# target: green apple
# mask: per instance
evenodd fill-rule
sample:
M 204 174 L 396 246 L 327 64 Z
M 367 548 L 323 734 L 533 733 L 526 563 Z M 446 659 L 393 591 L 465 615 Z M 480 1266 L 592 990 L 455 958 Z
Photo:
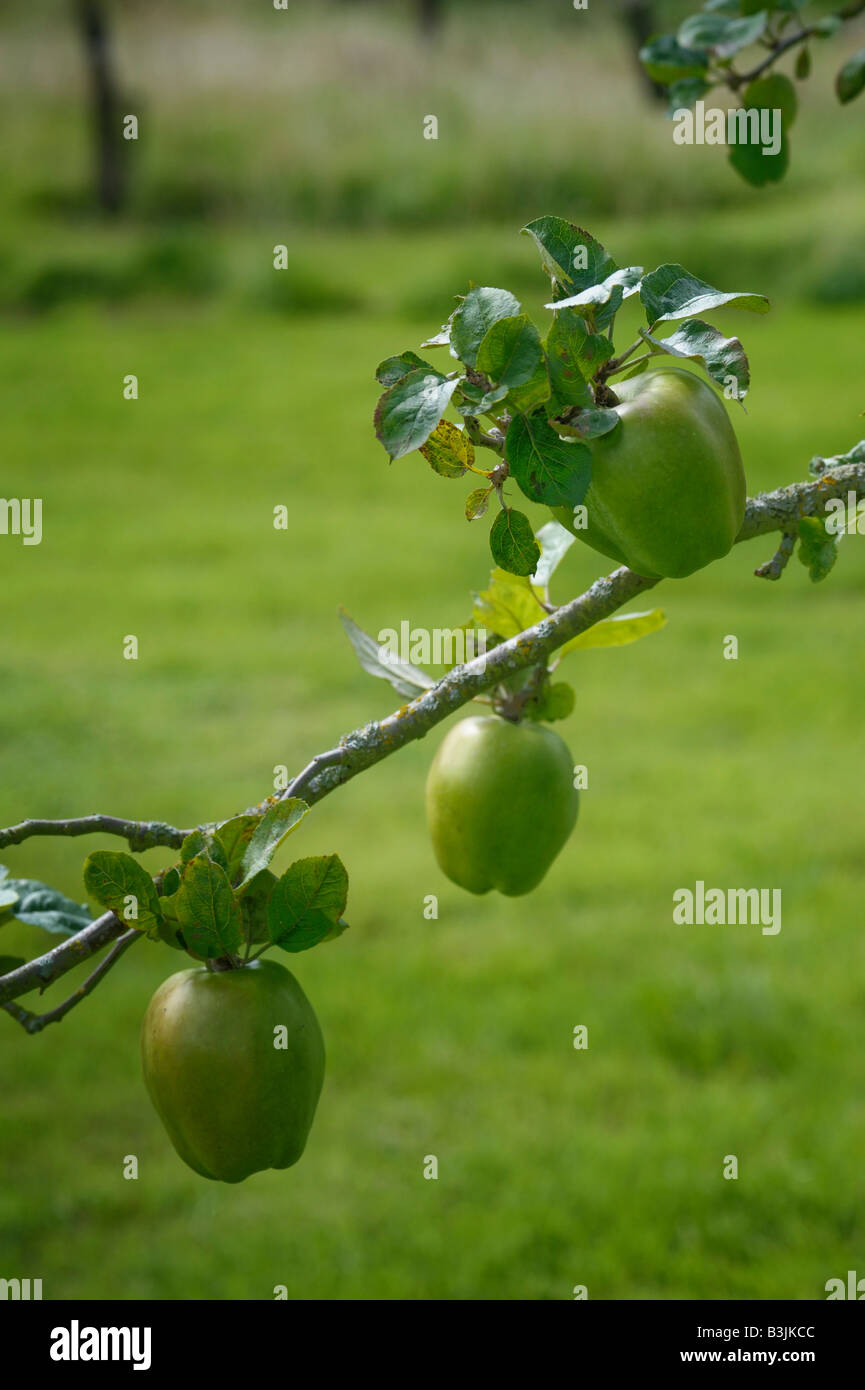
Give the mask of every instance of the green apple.
M 455 726 L 440 745 L 430 769 L 426 790 L 427 820 L 435 855 L 441 869 L 454 883 L 472 893 L 483 894 L 495 889 L 507 896 L 525 895 L 537 886 L 571 834 L 577 818 L 579 796 L 574 786 L 573 759 L 564 741 L 552 729 L 533 722 L 512 723 L 500 717 L 469 717 Z
M 555 518 L 591 547 L 646 577 L 685 577 L 729 552 L 744 520 L 746 483 L 737 440 L 725 409 L 715 391 L 690 371 L 664 364 L 615 385 L 619 423 L 608 433 L 587 442 L 592 452 L 592 477 L 584 502 L 588 523 L 582 528 L 568 507 L 552 508 Z
M 258 961 L 237 969 L 216 972 L 195 968 L 171 975 L 155 992 L 144 1018 L 141 1039 L 143 1074 L 150 1097 L 179 1156 L 196 1172 L 208 1178 L 234 1184 L 266 1168 L 283 1169 L 295 1164 L 303 1153 L 323 1083 L 325 1058 L 323 1038 L 316 1016 L 297 979 L 277 962 Z

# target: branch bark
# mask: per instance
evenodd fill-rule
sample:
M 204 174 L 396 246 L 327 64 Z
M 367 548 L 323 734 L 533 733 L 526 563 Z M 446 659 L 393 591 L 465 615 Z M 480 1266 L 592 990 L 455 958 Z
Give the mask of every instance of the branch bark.
M 130 848 L 137 853 L 156 846 L 178 848 L 190 832 L 157 821 L 143 822 L 129 821 L 111 816 L 95 814 L 85 817 L 61 820 L 30 819 L 0 831 L 0 849 L 37 836 L 72 837 L 101 832 L 127 839 Z
M 301 795 L 311 805 L 337 788 L 414 740 L 418 740 L 463 705 L 510 674 L 540 662 L 567 641 L 610 616 L 630 600 L 656 586 L 661 580 L 638 575 L 622 566 L 540 622 L 464 666 L 455 668 L 433 687 L 382 720 L 370 723 L 342 738 L 337 748 L 315 756 L 283 795 Z M 795 484 L 749 499 L 736 544 L 778 531 L 792 533 L 801 517 L 822 515 L 830 499 L 847 499 L 849 493 L 865 499 L 865 463 L 828 468 L 815 480 Z M 110 911 L 44 955 L 0 978 L 0 1005 L 16 999 L 38 986 L 41 990 L 108 943 L 123 935 L 126 927 Z M 272 805 L 272 797 L 260 806 Z

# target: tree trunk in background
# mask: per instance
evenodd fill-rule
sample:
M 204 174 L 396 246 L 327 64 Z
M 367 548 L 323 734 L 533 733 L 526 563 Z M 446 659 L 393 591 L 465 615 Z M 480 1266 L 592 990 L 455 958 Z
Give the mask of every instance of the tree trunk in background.
M 651 80 L 646 74 L 636 55 L 649 38 L 658 31 L 653 0 L 622 0 L 621 9 L 621 17 L 633 40 L 635 57 L 645 88 L 655 99 L 666 100 L 667 95 L 666 90 Z
M 442 0 L 418 0 L 418 18 L 421 31 L 425 37 L 432 38 L 438 33 L 442 25 L 443 13 L 443 7 Z
M 91 92 L 91 114 L 93 137 L 94 165 L 98 204 L 103 211 L 114 215 L 120 211 L 125 201 L 126 185 L 126 172 L 121 143 L 121 119 L 116 78 L 112 65 L 106 15 L 100 0 L 75 0 L 76 19 L 83 42 Z

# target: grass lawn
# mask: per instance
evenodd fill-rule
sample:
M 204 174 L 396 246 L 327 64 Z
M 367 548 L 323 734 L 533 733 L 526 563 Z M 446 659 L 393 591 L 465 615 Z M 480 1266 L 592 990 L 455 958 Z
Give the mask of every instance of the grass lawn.
M 330 1055 L 325 1090 L 306 1155 L 298 1167 L 228 1187 L 203 1182 L 178 1161 L 148 1102 L 139 1073 L 136 1032 L 152 989 L 182 961 L 162 947 L 142 942 L 80 1011 L 33 1039 L 5 1020 L 0 1135 L 0 1245 L 5 1276 L 42 1277 L 45 1298 L 266 1299 L 282 1284 L 291 1298 L 566 1299 L 583 1283 L 592 1298 L 814 1298 L 863 1256 L 861 1169 L 865 1141 L 861 1033 L 865 988 L 860 730 L 864 683 L 860 644 L 865 545 L 848 537 L 830 580 L 813 587 L 797 560 L 777 586 L 751 577 L 772 546 L 754 542 L 691 580 L 663 584 L 652 596 L 670 619 L 665 630 L 630 649 L 569 656 L 578 704 L 561 731 L 590 776 L 576 834 L 531 899 L 469 898 L 439 875 L 424 830 L 422 781 L 442 729 L 325 799 L 292 842 L 293 855 L 338 850 L 351 874 L 348 934 L 292 962 L 321 1019 Z M 461 520 L 464 485 L 441 481 L 416 456 L 389 467 L 371 431 L 375 363 L 438 326 L 391 312 L 289 318 L 213 303 L 185 309 L 165 304 L 118 312 L 82 309 L 3 325 L 0 345 L 6 400 L 0 423 L 5 495 L 44 498 L 42 546 L 0 539 L 3 609 L 0 821 L 103 811 L 188 825 L 241 809 L 269 792 L 275 764 L 297 768 L 344 732 L 394 707 L 397 697 L 359 671 L 336 617 L 341 602 L 364 627 L 455 625 L 489 572 L 485 525 Z M 752 492 L 806 476 L 809 457 L 847 449 L 861 434 L 862 393 L 849 368 L 862 343 L 859 313 L 778 307 L 766 320 L 729 316 L 750 351 L 755 387 L 738 425 Z M 783 889 L 783 928 L 673 926 L 672 892 L 699 879 L 710 885 Z M 108 840 L 32 841 L 1 856 L 13 874 L 43 878 L 80 899 L 82 856 Z M 576 546 L 558 574 L 555 595 L 566 599 L 602 571 L 601 558 Z M 14 924 L 3 929 L 4 951 L 40 952 L 52 939 Z M 356 275 L 384 261 L 380 242 L 360 238 Z M 121 399 L 124 374 L 139 375 L 139 401 Z M 289 505 L 289 531 L 272 529 L 273 506 Z M 726 635 L 739 637 L 739 661 L 721 658 Z M 725 1155 L 738 1156 L 739 1181 L 722 1179 Z M 438 894 L 439 920 L 423 918 L 424 895 Z M 573 1050 L 573 1027 L 588 1026 L 589 1050 Z M 126 635 L 139 637 L 139 660 L 121 658 Z M 422 1178 L 427 1154 L 439 1157 L 439 1181 Z M 127 1154 L 139 1157 L 138 1181 L 122 1178 Z

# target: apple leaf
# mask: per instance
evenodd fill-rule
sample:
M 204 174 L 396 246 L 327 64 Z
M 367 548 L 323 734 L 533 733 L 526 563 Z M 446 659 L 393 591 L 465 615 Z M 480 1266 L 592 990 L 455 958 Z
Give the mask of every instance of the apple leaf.
M 735 399 L 742 401 L 750 388 L 750 373 L 748 360 L 739 338 L 726 338 L 715 328 L 699 319 L 689 319 L 682 323 L 667 338 L 659 339 L 640 329 L 641 335 L 651 346 L 654 352 L 696 361 L 702 365 L 711 379 L 723 387 L 729 387 L 731 377 L 736 387 Z
M 526 384 L 536 372 L 541 363 L 543 355 L 538 330 L 526 314 L 499 318 L 487 331 L 477 353 L 476 368 L 494 383 L 510 388 Z
M 0 872 L 0 887 L 3 895 L 0 913 L 4 920 L 11 918 L 29 925 L 33 925 L 56 934 L 73 935 L 94 920 L 87 904 L 80 905 L 58 891 L 39 881 L 13 878 L 8 875 L 8 869 L 2 868 Z
M 309 806 L 299 798 L 289 797 L 271 805 L 261 818 L 245 848 L 241 862 L 242 879 L 237 886 L 239 891 L 247 886 L 263 869 L 267 868 L 274 854 L 282 843 L 297 827 L 309 810 Z
M 453 315 L 450 336 L 451 346 L 456 355 L 466 366 L 475 367 L 481 344 L 492 325 L 503 318 L 519 315 L 521 305 L 509 291 L 490 287 L 478 287 L 469 291 Z
M 489 589 L 473 594 L 473 621 L 502 639 L 508 639 L 535 625 L 547 615 L 528 577 L 520 577 L 498 568 L 491 571 Z
M 607 279 L 618 268 L 601 244 L 579 226 L 555 216 L 544 216 L 529 223 L 521 230 L 534 240 L 540 252 L 543 266 L 552 278 L 554 292 L 561 298 L 578 293 Z
M 474 448 L 466 433 L 450 421 L 441 419 L 425 444 L 421 446 L 420 451 L 430 464 L 434 472 L 446 478 L 460 478 L 474 462 Z
M 240 908 L 224 869 L 206 858 L 194 858 L 184 868 L 181 887 L 175 897 L 176 917 L 180 924 L 186 944 L 193 953 L 205 959 L 211 959 L 237 951 L 243 941 Z
M 606 305 L 614 295 L 617 289 L 621 289 L 623 298 L 628 298 L 638 291 L 643 272 L 642 267 L 631 267 L 615 271 L 599 284 L 590 286 L 567 298 L 547 303 L 544 307 L 554 310 L 583 307 L 588 308 Z
M 534 572 L 540 557 L 540 549 L 535 540 L 529 520 L 524 514 L 508 506 L 500 511 L 493 524 L 490 534 L 490 548 L 494 559 L 501 568 L 512 574 L 529 576 Z
M 555 427 L 561 434 L 580 440 L 600 437 L 612 431 L 619 423 L 619 417 L 615 409 L 602 407 L 569 412 L 564 417 L 556 418 Z
M 732 58 L 736 53 L 758 41 L 766 30 L 769 16 L 767 7 L 750 16 L 738 18 L 715 13 L 692 15 L 681 24 L 676 37 L 679 44 L 685 49 L 707 50 L 721 60 Z
M 627 645 L 664 627 L 667 620 L 662 610 L 656 609 L 649 612 L 617 615 L 596 624 L 563 645 L 558 651 L 559 658 L 573 651 Z
M 225 861 L 223 865 L 232 883 L 240 872 L 246 848 L 256 828 L 261 820 L 260 816 L 247 814 L 234 817 L 224 822 L 215 829 L 213 838 L 222 848 Z
M 360 664 L 369 674 L 388 681 L 396 692 L 406 698 L 413 698 L 436 683 L 434 678 L 420 668 L 398 658 L 390 649 L 383 646 L 355 623 L 344 609 L 340 609 L 340 619 Z
M 557 521 L 549 521 L 535 535 L 541 549 L 541 557 L 531 581 L 534 586 L 546 591 L 552 575 L 567 552 L 574 543 L 575 535 Z
M 563 440 L 547 422 L 544 412 L 539 411 L 530 416 L 515 416 L 507 430 L 505 449 L 511 475 L 529 500 L 548 505 L 576 505 L 582 502 L 590 482 L 592 460 L 590 451 L 583 444 Z
M 84 867 L 84 882 L 87 892 L 105 907 L 113 911 L 119 920 L 141 931 L 155 934 L 163 918 L 156 889 L 151 877 L 138 861 L 127 853 L 114 851 L 96 851 L 87 858 Z
M 835 86 L 838 99 L 843 104 L 847 104 L 856 98 L 865 88 L 865 49 L 861 49 L 849 59 L 837 74 Z
M 652 38 L 639 52 L 639 58 L 647 74 L 652 81 L 664 86 L 698 78 L 705 73 L 708 63 L 708 54 L 698 49 L 683 47 L 672 34 Z
M 392 461 L 422 446 L 437 426 L 458 384 L 458 378 L 448 379 L 436 372 L 421 367 L 410 371 L 384 393 L 378 403 L 374 417 L 376 434 Z
M 436 372 L 435 368 L 412 351 L 407 351 L 401 354 L 387 358 L 376 368 L 376 379 L 387 388 L 394 385 L 405 377 L 410 371 L 420 369 L 429 372 Z
M 584 319 L 575 313 L 558 313 L 548 334 L 546 342 L 550 382 L 557 410 L 565 406 L 591 407 L 595 402 L 582 369 L 584 363 L 589 335 Z M 614 347 L 610 342 L 610 356 Z
M 478 519 L 484 515 L 487 509 L 493 486 L 477 488 L 469 493 L 466 499 L 465 508 L 466 519 L 470 521 Z
M 270 940 L 285 951 L 293 953 L 308 949 L 334 934 L 334 928 L 338 925 L 346 906 L 349 876 L 337 854 L 297 860 L 282 876 L 273 888 L 267 908 L 267 924 Z
M 805 517 L 800 519 L 798 527 L 799 543 L 798 553 L 800 561 L 808 570 L 812 582 L 816 583 L 825 579 L 833 567 L 837 558 L 839 542 L 843 533 L 833 534 L 828 530 L 825 517 Z
M 768 312 L 770 305 L 766 296 L 748 292 L 722 293 L 691 274 L 681 265 L 673 263 L 663 265 L 643 277 L 639 295 L 651 327 L 662 321 L 689 318 L 718 307 L 730 306 L 760 313 Z

